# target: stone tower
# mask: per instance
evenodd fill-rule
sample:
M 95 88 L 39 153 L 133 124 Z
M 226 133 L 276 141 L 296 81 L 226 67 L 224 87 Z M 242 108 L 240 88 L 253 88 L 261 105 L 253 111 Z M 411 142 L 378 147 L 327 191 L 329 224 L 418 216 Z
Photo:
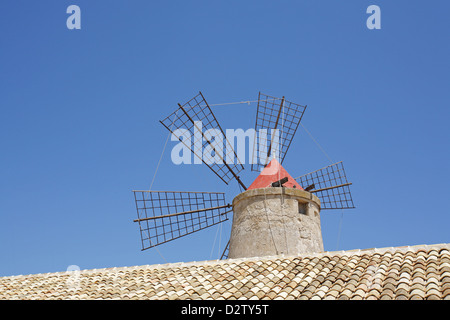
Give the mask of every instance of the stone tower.
M 266 167 L 248 189 L 234 198 L 232 205 L 234 211 L 228 258 L 237 258 L 274 255 L 295 255 L 305 253 L 321 252 L 324 250 L 320 222 L 320 200 L 314 195 L 304 190 L 284 169 L 274 158 Z M 274 182 L 282 185 L 282 187 L 271 186 Z M 281 183 L 277 182 L 282 179 Z

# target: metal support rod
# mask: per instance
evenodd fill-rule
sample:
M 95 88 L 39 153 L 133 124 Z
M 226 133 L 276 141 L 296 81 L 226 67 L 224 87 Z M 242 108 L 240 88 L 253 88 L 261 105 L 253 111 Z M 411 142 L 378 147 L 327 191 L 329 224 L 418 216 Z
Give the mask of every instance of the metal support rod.
M 211 210 L 226 208 L 230 208 L 232 204 L 228 204 L 223 206 L 214 207 L 203 209 L 187 211 L 178 213 L 163 215 L 158 216 L 150 217 L 139 219 L 134 220 L 134 222 L 137 222 L 150 220 L 162 218 L 177 216 L 185 214 L 188 214 L 202 212 L 206 211 Z M 233 210 L 231 210 L 223 213 L 224 214 L 229 212 Z
M 240 179 L 240 177 L 236 175 L 236 174 L 226 162 L 225 160 L 220 153 L 216 152 L 215 148 L 214 147 L 210 141 L 205 137 L 203 133 L 196 125 L 194 121 L 185 110 L 181 104 L 179 102 L 178 104 L 179 106 L 184 113 L 192 123 L 201 133 L 202 134 L 202 138 L 204 138 L 207 143 L 211 145 L 213 149 L 216 153 L 222 160 L 225 165 L 232 174 L 234 177 L 238 182 L 244 189 L 245 190 L 247 190 L 247 188 Z
M 346 184 L 342 184 L 334 186 L 318 189 L 310 191 L 308 192 L 313 193 L 314 193 L 327 190 L 332 189 L 334 189 L 340 187 L 352 185 L 352 183 L 344 183 Z

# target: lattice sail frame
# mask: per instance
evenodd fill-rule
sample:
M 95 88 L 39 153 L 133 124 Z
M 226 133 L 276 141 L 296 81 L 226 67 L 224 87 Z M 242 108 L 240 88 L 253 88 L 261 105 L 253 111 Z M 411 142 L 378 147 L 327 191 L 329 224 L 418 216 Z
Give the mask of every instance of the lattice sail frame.
M 355 208 L 352 198 L 349 186 L 352 184 L 347 181 L 347 179 L 342 161 L 338 162 L 323 168 L 296 178 L 294 179 L 304 188 L 312 187 L 309 192 L 316 194 L 319 198 L 321 202 L 321 209 L 346 209 Z
M 150 191 L 134 190 L 134 194 L 138 218 L 134 222 L 139 222 L 142 246 L 142 250 L 148 249 L 193 233 L 228 220 L 228 214 L 231 210 L 231 205 L 225 203 L 225 193 L 202 192 L 162 191 Z
M 231 144 L 226 138 L 225 134 L 201 92 L 200 93 L 183 105 L 179 104 L 179 108 L 164 119 L 160 121 L 173 135 L 177 129 L 186 129 L 192 138 L 201 138 L 201 148 L 195 146 L 195 140 L 193 144 L 190 138 L 187 140 L 181 136 L 177 137 L 182 143 L 192 151 L 194 155 L 210 168 L 224 183 L 228 184 L 232 179 L 236 179 L 245 190 L 246 188 L 237 174 L 245 168 L 239 159 Z M 217 134 L 214 139 L 206 137 L 203 131 L 208 131 L 217 133 L 222 136 L 222 141 L 216 141 Z M 214 152 L 204 152 L 205 148 L 208 148 Z M 234 159 L 231 163 L 229 159 Z M 191 147 L 194 143 L 194 148 Z
M 227 244 L 226 244 L 222 254 L 220 258 L 220 260 L 228 259 L 229 251 L 230 240 L 228 240 Z
M 269 163 L 272 158 L 272 151 L 277 148 L 280 165 L 282 164 L 305 111 L 307 106 L 303 106 L 289 101 L 282 98 L 273 97 L 259 92 L 256 118 L 255 131 L 260 135 L 257 139 L 255 135 L 251 171 L 260 171 Z M 261 154 L 267 150 L 266 160 L 261 162 Z M 279 134 L 278 137 L 271 135 L 278 129 Z M 262 130 L 266 130 L 267 136 L 261 135 Z

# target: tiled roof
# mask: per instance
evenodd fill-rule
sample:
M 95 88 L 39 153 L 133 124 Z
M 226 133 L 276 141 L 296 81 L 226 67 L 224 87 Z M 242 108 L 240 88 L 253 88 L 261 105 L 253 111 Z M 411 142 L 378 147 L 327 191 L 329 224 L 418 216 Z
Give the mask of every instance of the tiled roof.
M 297 256 L 281 256 L 183 263 L 100 269 L 6 277 L 0 277 L 0 299 L 450 299 L 450 244 L 440 244 L 406 247 L 328 252 Z

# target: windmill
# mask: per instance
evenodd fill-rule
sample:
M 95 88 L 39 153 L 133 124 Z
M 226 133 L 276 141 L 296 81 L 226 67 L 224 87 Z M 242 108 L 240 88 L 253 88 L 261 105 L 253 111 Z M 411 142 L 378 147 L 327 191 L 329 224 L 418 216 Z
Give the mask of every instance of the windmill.
M 288 101 L 284 97 L 279 98 L 259 93 L 257 103 L 255 132 L 277 132 L 277 135 L 255 137 L 253 158 L 259 151 L 260 161 L 252 161 L 251 170 L 261 173 L 248 189 L 239 175 L 245 168 L 238 157 L 230 141 L 227 140 L 223 130 L 202 93 L 200 91 L 195 97 L 183 104 L 178 104 L 178 108 L 160 122 L 171 134 L 177 136 L 180 141 L 225 184 L 236 181 L 242 190 L 246 190 L 257 187 L 284 188 L 298 188 L 315 195 L 320 199 L 320 209 L 345 209 L 354 208 L 350 190 L 350 184 L 347 180 L 342 161 L 292 179 L 281 166 L 284 160 L 307 107 Z M 133 221 L 139 224 L 142 248 L 144 250 L 172 241 L 215 225 L 229 221 L 233 208 L 231 204 L 226 202 L 225 193 L 218 192 L 169 191 L 133 190 L 138 218 Z M 200 135 L 200 144 L 192 148 L 191 141 L 180 135 L 179 128 L 193 136 Z M 225 138 L 219 143 L 203 132 L 214 129 Z M 267 174 L 273 162 L 283 170 L 276 169 L 276 176 Z M 220 259 L 228 258 L 229 240 Z M 205 153 L 201 151 L 207 147 L 213 152 Z M 279 161 L 271 157 L 277 153 Z

